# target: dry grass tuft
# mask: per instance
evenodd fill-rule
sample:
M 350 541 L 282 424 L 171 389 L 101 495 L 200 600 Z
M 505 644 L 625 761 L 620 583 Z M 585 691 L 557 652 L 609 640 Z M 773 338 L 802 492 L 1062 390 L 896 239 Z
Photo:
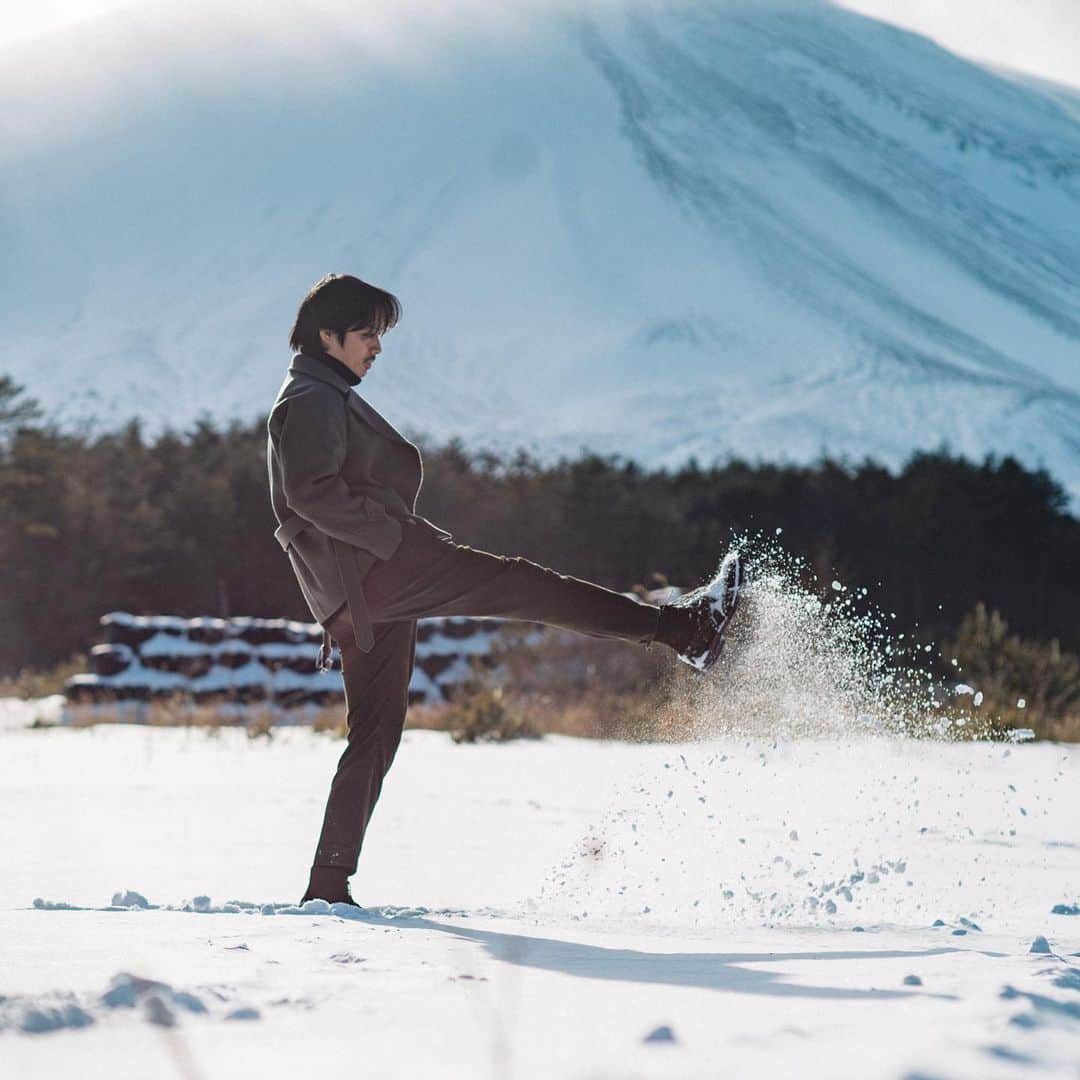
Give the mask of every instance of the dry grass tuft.
M 661 647 L 635 648 L 620 642 L 549 630 L 537 641 L 529 641 L 532 631 L 509 631 L 498 654 L 499 666 L 490 676 L 502 690 L 507 708 L 515 712 L 529 730 L 542 733 L 639 741 L 677 741 L 694 737 L 693 724 L 686 706 L 696 673 L 681 669 L 670 653 Z
M 11 697 L 26 699 L 37 699 L 61 693 L 68 679 L 87 670 L 88 659 L 86 655 L 78 654 L 50 668 L 42 670 L 23 669 L 17 675 L 0 677 L 0 698 Z

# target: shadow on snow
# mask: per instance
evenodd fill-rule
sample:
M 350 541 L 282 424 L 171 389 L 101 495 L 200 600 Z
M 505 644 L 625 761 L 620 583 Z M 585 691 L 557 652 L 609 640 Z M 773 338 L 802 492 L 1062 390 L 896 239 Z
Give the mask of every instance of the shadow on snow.
M 935 995 L 904 990 L 858 989 L 785 983 L 783 972 L 749 969 L 744 964 L 801 961 L 905 959 L 943 955 L 964 950 L 943 947 L 913 950 L 849 950 L 785 953 L 669 953 L 617 948 L 450 925 L 422 917 L 406 916 L 385 917 L 376 910 L 366 909 L 357 920 L 370 924 L 429 930 L 476 943 L 493 959 L 515 966 L 529 967 L 583 978 L 624 981 L 777 996 L 856 1000 L 900 999 L 914 996 L 953 1000 L 955 995 Z

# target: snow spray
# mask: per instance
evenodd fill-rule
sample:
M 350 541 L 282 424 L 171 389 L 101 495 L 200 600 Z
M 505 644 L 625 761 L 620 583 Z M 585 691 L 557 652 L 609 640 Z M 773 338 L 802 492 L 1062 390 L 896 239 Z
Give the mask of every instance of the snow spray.
M 709 677 L 673 680 L 695 740 L 658 747 L 655 761 L 619 787 L 604 815 L 548 877 L 532 908 L 537 914 L 685 927 L 774 923 L 801 925 L 924 923 L 937 919 L 965 935 L 1015 889 L 1003 868 L 1000 882 L 983 844 L 1013 844 L 1018 829 L 1031 828 L 1027 810 L 1017 800 L 1009 748 L 980 735 L 965 702 L 933 669 L 934 647 L 914 639 L 871 602 L 867 590 L 832 581 L 823 589 L 805 562 L 784 551 L 776 537 L 740 539 L 751 574 L 725 652 Z
M 833 579 L 824 590 L 805 561 L 783 550 L 778 538 L 757 536 L 738 539 L 749 565 L 749 577 L 723 653 L 711 677 L 692 681 L 683 689 L 685 711 L 695 736 L 746 735 L 791 738 L 879 735 L 949 738 L 991 734 L 990 724 L 977 720 L 934 671 L 933 661 L 941 656 L 932 643 L 924 643 L 896 628 L 895 616 L 874 605 L 866 587 L 852 587 Z

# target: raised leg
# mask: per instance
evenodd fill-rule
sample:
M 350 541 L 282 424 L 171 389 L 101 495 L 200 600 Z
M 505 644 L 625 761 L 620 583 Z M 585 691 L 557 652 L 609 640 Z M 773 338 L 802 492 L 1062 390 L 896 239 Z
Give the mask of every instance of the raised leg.
M 656 637 L 659 609 L 584 580 L 559 573 L 523 558 L 496 555 L 443 539 L 422 524 L 407 526 L 402 543 L 391 560 L 376 564 L 364 581 L 365 594 L 374 621 L 453 615 L 502 617 L 548 624 L 594 636 L 615 638 L 647 645 Z

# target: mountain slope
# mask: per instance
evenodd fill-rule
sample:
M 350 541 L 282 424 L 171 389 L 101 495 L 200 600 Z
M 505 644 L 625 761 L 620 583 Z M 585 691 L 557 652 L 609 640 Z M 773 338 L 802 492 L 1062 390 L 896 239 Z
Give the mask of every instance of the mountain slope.
M 37 51 L 11 56 L 0 77 L 0 232 L 8 255 L 0 272 L 0 310 L 6 329 L 2 366 L 69 420 L 93 414 L 107 423 L 138 412 L 154 423 L 185 424 L 200 412 L 250 419 L 268 407 L 289 356 L 284 342 L 299 297 L 326 269 L 349 270 L 396 291 L 407 313 L 362 390 L 403 427 L 480 444 L 572 453 L 582 446 L 669 463 L 728 454 L 805 459 L 823 451 L 897 461 L 917 447 L 948 446 L 971 455 L 1012 452 L 1080 488 L 1080 99 L 1070 91 L 993 74 L 904 31 L 823 4 L 650 4 L 625 0 L 573 10 L 538 4 L 492 14 L 467 4 L 436 14 L 415 6 L 358 21 L 328 7 L 298 25 L 287 4 L 268 8 L 259 22 L 216 18 L 209 7 L 102 18 L 93 34 L 56 35 Z

